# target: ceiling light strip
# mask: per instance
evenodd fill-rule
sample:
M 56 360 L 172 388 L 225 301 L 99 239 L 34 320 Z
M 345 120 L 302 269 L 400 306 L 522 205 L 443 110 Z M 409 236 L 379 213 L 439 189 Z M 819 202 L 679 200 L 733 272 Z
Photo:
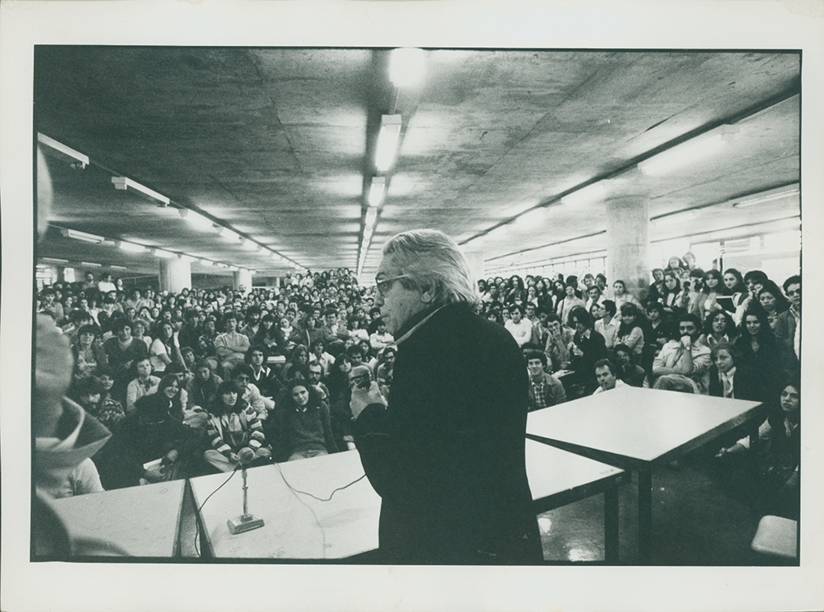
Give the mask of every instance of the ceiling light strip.
M 90 164 L 90 160 L 88 156 L 44 134 L 38 132 L 37 137 L 38 142 L 44 146 L 62 155 L 75 160 L 84 169 Z

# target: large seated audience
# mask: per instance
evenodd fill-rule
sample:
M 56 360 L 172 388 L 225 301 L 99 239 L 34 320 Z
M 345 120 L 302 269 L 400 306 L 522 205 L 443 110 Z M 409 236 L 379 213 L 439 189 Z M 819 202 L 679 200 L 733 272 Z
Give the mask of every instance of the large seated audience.
M 374 303 L 374 289 L 360 286 L 349 269 L 343 269 L 286 276 L 277 287 L 249 289 L 184 289 L 177 294 L 124 286 L 107 275 L 97 282 L 90 272 L 82 282 L 48 285 L 37 294 L 37 311 L 51 315 L 71 341 L 74 369 L 70 397 L 112 431 L 112 438 L 76 476 L 80 481 L 55 487 L 66 495 L 185 477 L 236 468 L 240 448 L 252 448 L 256 464 L 309 457 L 353 448 L 350 426 L 350 379 L 366 376 L 377 381 L 384 396 L 391 394 L 396 347 Z M 649 286 L 633 292 L 621 278 L 608 283 L 605 275 L 498 277 L 478 281 L 479 314 L 504 326 L 523 350 L 530 381 L 529 406 L 531 411 L 625 385 L 662 388 L 764 402 L 770 414 L 760 429 L 757 463 L 777 487 L 797 486 L 799 448 L 801 280 L 797 274 L 776 282 L 759 270 L 701 270 L 691 258 L 672 257 L 665 268 L 652 270 Z M 751 454 L 747 439 L 728 439 L 718 452 L 719 461 Z

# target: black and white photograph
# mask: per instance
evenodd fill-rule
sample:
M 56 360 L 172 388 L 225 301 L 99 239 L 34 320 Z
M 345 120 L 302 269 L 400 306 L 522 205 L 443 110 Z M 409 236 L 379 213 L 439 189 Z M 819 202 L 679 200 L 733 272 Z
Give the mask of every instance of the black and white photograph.
M 396 609 L 475 609 L 456 587 L 477 588 L 480 575 L 532 581 L 529 598 L 488 601 L 488 609 L 642 609 L 688 609 L 662 583 L 618 601 L 587 586 L 587 576 L 627 589 L 662 575 L 678 584 L 692 571 L 718 579 L 717 600 L 708 589 L 690 609 L 801 609 L 824 603 L 819 589 L 760 599 L 719 577 L 802 576 L 821 564 L 815 442 L 818 350 L 815 328 L 802 328 L 803 281 L 819 292 L 816 253 L 821 180 L 808 160 L 808 143 L 821 137 L 820 92 L 809 84 L 810 52 L 789 37 L 745 44 L 633 44 L 630 38 L 578 45 L 490 40 L 338 39 L 311 36 L 161 39 L 131 33 L 120 40 L 47 36 L 22 45 L 27 68 L 14 83 L 30 92 L 3 106 L 4 125 L 15 122 L 15 167 L 31 175 L 3 173 L 3 266 L 3 310 L 3 381 L 19 378 L 3 398 L 3 480 L 18 467 L 12 447 L 32 465 L 15 477 L 17 557 L 32 571 L 97 583 L 118 609 L 183 609 L 195 604 L 183 591 L 167 601 L 150 589 L 155 571 L 169 590 L 198 583 L 198 601 L 226 577 L 256 576 L 252 609 L 380 609 L 330 592 L 326 604 L 266 594 L 267 579 L 309 592 L 328 574 L 368 598 L 369 583 Z M 419 585 L 446 576 L 451 599 L 403 600 L 392 572 Z M 133 601 L 114 585 L 123 580 L 143 584 Z M 539 585 L 566 581 L 563 604 Z M 235 599 L 224 593 L 198 606 L 205 611 Z M 4 583 L 15 573 L 4 545 Z

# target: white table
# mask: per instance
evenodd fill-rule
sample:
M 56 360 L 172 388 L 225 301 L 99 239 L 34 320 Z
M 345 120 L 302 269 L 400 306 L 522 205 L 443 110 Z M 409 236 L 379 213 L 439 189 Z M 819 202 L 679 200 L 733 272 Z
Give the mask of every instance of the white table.
M 185 479 L 167 482 L 126 488 L 54 500 L 51 504 L 64 523 L 72 539 L 92 539 L 100 543 L 100 547 L 105 551 L 107 542 L 114 545 L 111 552 L 117 555 L 122 551 L 133 557 L 166 558 L 178 555 L 178 537 L 185 484 Z
M 752 422 L 753 430 L 758 427 L 758 419 L 764 412 L 760 402 L 729 399 L 669 391 L 624 386 L 602 393 L 529 413 L 527 423 L 527 435 L 539 441 L 603 462 L 638 471 L 639 519 L 639 553 L 642 560 L 648 560 L 650 551 L 652 466 L 676 459 L 748 421 Z
M 380 500 L 366 478 L 335 494 L 331 501 L 323 502 L 290 490 L 283 478 L 294 488 L 325 498 L 335 489 L 353 481 L 364 474 L 358 451 L 346 452 L 248 469 L 248 511 L 264 520 L 264 527 L 232 536 L 228 529 L 227 520 L 238 516 L 242 509 L 241 474 L 237 473 L 226 485 L 214 494 L 200 511 L 206 553 L 222 558 L 339 559 L 377 549 Z M 226 480 L 229 474 L 217 474 L 190 479 L 196 507 L 200 508 L 207 496 Z
M 305 495 L 291 491 L 284 481 L 279 470 L 292 487 L 325 498 L 336 488 L 353 481 L 364 473 L 357 450 L 248 470 L 249 512 L 265 520 L 262 528 L 235 535 L 230 534 L 226 521 L 240 514 L 242 504 L 241 477 L 238 473 L 210 498 L 200 511 L 204 554 L 222 558 L 339 559 L 365 553 L 377 549 L 380 499 L 366 478 L 335 494 L 331 502 L 322 502 Z M 624 470 L 528 440 L 526 450 L 527 469 L 536 512 L 543 512 L 602 492 L 605 496 L 605 551 L 608 558 L 617 558 L 618 503 L 616 489 Z M 196 507 L 200 507 L 208 495 L 225 481 L 229 474 L 215 474 L 190 480 Z

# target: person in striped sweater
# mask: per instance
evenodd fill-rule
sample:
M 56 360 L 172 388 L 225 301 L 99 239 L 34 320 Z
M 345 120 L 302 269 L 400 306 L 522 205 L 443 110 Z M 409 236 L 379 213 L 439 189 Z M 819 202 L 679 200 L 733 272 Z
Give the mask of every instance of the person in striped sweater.
M 236 469 L 239 464 L 238 453 L 244 447 L 251 448 L 255 454 L 255 460 L 252 465 L 264 464 L 270 462 L 272 454 L 267 442 L 257 411 L 241 398 L 237 384 L 233 382 L 227 381 L 220 384 L 206 424 L 207 434 L 211 447 L 204 452 L 204 460 L 218 470 L 226 472 Z

